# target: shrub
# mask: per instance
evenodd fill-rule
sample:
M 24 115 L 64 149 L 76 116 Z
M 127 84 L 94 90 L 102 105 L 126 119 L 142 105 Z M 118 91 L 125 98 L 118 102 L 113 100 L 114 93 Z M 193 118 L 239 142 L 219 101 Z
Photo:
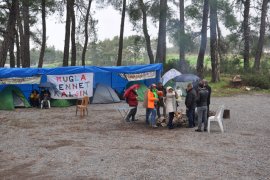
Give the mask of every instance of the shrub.
M 246 74 L 242 76 L 243 84 L 248 86 L 257 87 L 263 89 L 270 89 L 270 75 L 268 74 Z

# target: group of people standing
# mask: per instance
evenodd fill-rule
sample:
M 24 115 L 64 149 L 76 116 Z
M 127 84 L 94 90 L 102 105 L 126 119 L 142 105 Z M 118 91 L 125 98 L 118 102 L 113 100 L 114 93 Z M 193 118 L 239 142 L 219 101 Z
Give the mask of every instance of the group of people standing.
M 178 98 L 178 94 L 176 93 L 172 87 L 167 87 L 165 91 L 165 89 L 162 84 L 163 83 L 158 83 L 157 87 L 156 84 L 152 84 L 145 92 L 144 97 L 144 101 L 143 105 L 146 109 L 146 123 L 155 128 L 157 127 L 156 122 L 156 116 L 161 117 L 161 113 L 160 112 L 162 106 L 163 108 L 163 116 L 167 117 L 166 116 L 166 111 L 169 115 L 169 119 L 168 128 L 171 129 L 173 128 L 172 120 L 173 122 L 174 113 L 176 110 L 176 99 Z M 126 118 L 126 121 L 136 121 L 135 117 L 137 110 L 138 102 L 137 98 L 138 96 L 137 92 L 137 88 L 135 88 L 131 91 L 130 91 L 126 98 L 128 103 L 130 107 L 133 107 L 128 114 Z
M 188 127 L 191 128 L 195 127 L 195 110 L 197 106 L 198 122 L 198 128 L 194 131 L 201 132 L 202 132 L 202 123 L 204 123 L 204 131 L 207 131 L 207 126 L 209 114 L 209 109 L 211 93 L 211 88 L 206 80 L 201 80 L 199 83 L 198 88 L 197 86 L 196 90 L 190 82 L 187 86 L 187 95 L 185 100 L 186 110 L 186 114 L 188 118 L 189 124 L 188 122 Z
M 176 92 L 173 88 L 169 86 L 165 89 L 161 83 L 157 83 L 159 85 L 153 84 L 145 91 L 144 98 L 143 107 L 146 108 L 146 123 L 150 125 L 151 127 L 155 128 L 157 127 L 156 122 L 156 115 L 159 119 L 161 116 L 161 107 L 163 107 L 163 116 L 167 117 L 168 114 L 168 120 L 169 120 L 167 125 L 169 129 L 173 129 L 173 122 L 174 114 L 177 110 L 178 105 L 177 100 L 179 98 L 180 94 Z M 199 82 L 198 88 L 193 88 L 193 85 L 191 83 L 187 85 L 187 95 L 185 101 L 186 109 L 186 113 L 189 122 L 187 127 L 191 128 L 195 127 L 195 109 L 197 106 L 198 118 L 198 129 L 195 130 L 201 133 L 202 123 L 204 121 L 204 130 L 207 131 L 207 119 L 209 115 L 209 106 L 210 102 L 211 88 L 208 84 L 206 80 L 203 80 Z M 126 96 L 127 102 L 132 109 L 131 109 L 126 118 L 126 121 L 130 122 L 131 121 L 136 121 L 135 117 L 137 110 L 138 103 L 138 99 L 137 88 L 133 88 Z

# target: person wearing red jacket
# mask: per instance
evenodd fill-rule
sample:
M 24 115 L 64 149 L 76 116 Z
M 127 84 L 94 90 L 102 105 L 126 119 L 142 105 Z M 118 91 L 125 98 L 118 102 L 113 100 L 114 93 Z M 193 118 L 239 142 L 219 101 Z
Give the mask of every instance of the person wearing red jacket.
M 137 121 L 137 119 L 135 119 L 135 116 L 137 112 L 138 100 L 137 101 L 138 93 L 137 95 L 137 90 L 136 88 L 132 90 L 127 94 L 126 98 L 127 102 L 132 109 L 129 112 L 125 120 L 128 122 L 130 122 L 130 117 L 131 119 L 131 121 Z

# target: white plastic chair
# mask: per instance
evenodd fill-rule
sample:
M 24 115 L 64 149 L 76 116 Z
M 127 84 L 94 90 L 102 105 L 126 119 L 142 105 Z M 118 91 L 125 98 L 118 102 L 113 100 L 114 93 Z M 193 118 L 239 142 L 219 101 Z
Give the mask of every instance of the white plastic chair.
M 215 115 L 216 116 L 210 116 L 208 119 L 208 129 L 207 127 L 208 133 L 210 133 L 210 123 L 213 122 L 218 122 L 218 124 L 220 128 L 222 133 L 224 133 L 223 121 L 224 105 L 221 105 L 218 109 L 218 110 Z

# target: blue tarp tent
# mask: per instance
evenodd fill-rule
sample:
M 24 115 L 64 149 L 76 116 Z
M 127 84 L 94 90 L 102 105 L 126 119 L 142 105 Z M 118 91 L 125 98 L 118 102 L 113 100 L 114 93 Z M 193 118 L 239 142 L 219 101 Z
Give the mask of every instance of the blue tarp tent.
M 152 64 L 148 65 L 144 65 L 124 66 L 106 66 L 102 67 L 92 66 L 71 66 L 67 67 L 47 68 L 0 68 L 0 82 L 2 78 L 22 77 L 26 77 L 41 76 L 41 83 L 47 81 L 47 75 L 63 75 L 70 74 L 85 73 L 90 72 L 94 73 L 93 88 L 96 88 L 96 85 L 100 83 L 104 84 L 110 87 L 115 90 L 120 94 L 122 94 L 125 87 L 128 82 L 126 78 L 120 76 L 119 74 L 137 74 L 151 72 L 155 72 L 156 76 L 155 78 L 147 79 L 143 80 L 143 83 L 149 86 L 150 84 L 159 82 L 163 68 L 162 64 Z M 38 84 L 16 84 L 21 90 L 28 99 L 30 94 L 33 89 L 38 89 Z M 7 85 L 0 83 L 0 91 Z

